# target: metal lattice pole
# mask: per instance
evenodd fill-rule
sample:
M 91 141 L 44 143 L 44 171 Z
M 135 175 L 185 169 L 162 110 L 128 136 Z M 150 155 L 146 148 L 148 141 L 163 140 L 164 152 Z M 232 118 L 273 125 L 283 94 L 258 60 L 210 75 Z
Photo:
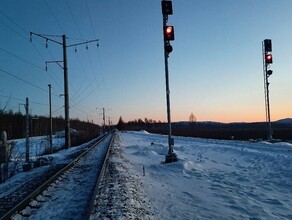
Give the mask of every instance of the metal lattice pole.
M 169 79 L 168 60 L 169 54 L 172 50 L 172 46 L 169 44 L 169 40 L 174 40 L 174 36 L 172 36 L 172 39 L 168 39 L 164 38 L 164 52 L 165 70 L 166 93 L 167 114 L 168 128 L 168 153 L 166 156 L 165 162 L 168 163 L 177 161 L 177 156 L 174 152 L 174 140 L 172 137 L 171 117 L 170 108 L 170 96 Z M 167 30 L 166 29 L 167 24 L 168 20 L 168 15 L 173 13 L 172 12 L 172 6 L 171 1 L 161 1 L 162 5 L 163 23 L 163 31 Z M 173 28 L 170 29 L 173 35 Z M 164 37 L 167 33 L 164 32 Z
M 270 113 L 270 109 L 269 92 L 269 85 L 268 76 L 269 78 L 268 71 L 268 65 L 269 65 L 266 61 L 267 51 L 266 53 L 265 47 L 264 40 L 262 43 L 263 62 L 263 67 L 264 83 L 265 101 L 265 111 L 266 115 L 267 131 L 267 138 L 268 140 L 272 140 L 272 131 Z

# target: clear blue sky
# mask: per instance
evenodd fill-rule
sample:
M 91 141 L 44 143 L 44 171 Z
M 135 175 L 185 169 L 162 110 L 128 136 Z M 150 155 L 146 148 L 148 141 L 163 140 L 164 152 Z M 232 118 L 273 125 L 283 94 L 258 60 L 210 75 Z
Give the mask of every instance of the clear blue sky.
M 20 103 L 25 103 L 25 97 L 29 97 L 32 114 L 48 115 L 48 84 L 52 84 L 53 100 L 53 116 L 64 115 L 63 98 L 58 96 L 63 93 L 63 70 L 56 64 L 50 64 L 45 72 L 45 61 L 62 60 L 62 46 L 50 42 L 46 49 L 44 40 L 34 36 L 31 44 L 29 40 L 29 32 L 54 35 L 67 34 L 69 44 L 79 43 L 81 38 L 85 40 L 100 39 L 99 46 L 92 44 L 77 47 L 77 54 L 74 48 L 68 48 L 68 55 L 70 106 L 70 117 L 101 123 L 101 110 L 97 111 L 95 107 L 107 109 L 107 114 L 116 123 L 120 115 L 126 121 L 145 117 L 166 122 L 166 108 L 161 7 L 160 0 L 148 0 L 144 1 L 132 0 L 29 0 L 25 1 L 11 0 L 2 0 L 0 7 L 0 59 L 0 106 L 17 111 Z M 173 0 L 173 14 L 167 23 L 175 26 L 175 39 L 172 43 L 174 49 L 169 58 L 171 101 L 171 115 L 173 121 L 187 120 L 192 111 L 199 121 L 219 121 L 223 122 L 244 121 L 265 121 L 265 116 L 261 42 L 267 38 L 272 39 L 273 47 L 273 63 L 271 68 L 274 72 L 270 79 L 271 119 L 275 120 L 291 116 L 292 108 L 292 68 L 291 64 L 292 38 L 292 1 L 288 0 L 235 0 Z M 20 106 L 22 113 L 24 108 Z

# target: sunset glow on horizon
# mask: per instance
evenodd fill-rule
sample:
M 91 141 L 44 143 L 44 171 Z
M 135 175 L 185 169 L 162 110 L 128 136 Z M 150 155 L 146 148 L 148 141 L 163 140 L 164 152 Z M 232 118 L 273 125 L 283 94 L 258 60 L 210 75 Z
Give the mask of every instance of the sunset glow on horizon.
M 51 42 L 46 46 L 45 40 L 34 38 L 30 42 L 29 33 L 33 32 L 51 35 L 53 39 L 60 40 L 57 36 L 66 34 L 69 44 L 78 43 L 82 40 L 99 39 L 99 46 L 92 44 L 68 48 L 69 93 L 70 97 L 70 117 L 102 124 L 102 116 L 96 108 L 106 108 L 106 116 L 115 124 L 121 116 L 125 121 L 148 118 L 158 121 L 167 121 L 163 42 L 162 14 L 160 1 L 110 0 L 70 1 L 70 5 L 65 1 L 13 1 L 4 0 L 0 5 L 1 27 L 1 55 L 0 107 L 17 112 L 25 112 L 19 106 L 28 96 L 32 114 L 41 115 L 48 115 L 48 84 L 52 84 L 53 100 L 53 117 L 64 116 L 63 81 L 63 70 L 58 65 L 50 64 L 46 73 L 45 62 L 62 59 L 62 47 Z M 239 122 L 265 122 L 265 106 L 263 70 L 262 43 L 264 39 L 272 39 L 273 73 L 269 78 L 271 121 L 292 117 L 292 88 L 291 84 L 292 36 L 292 1 L 281 0 L 277 1 L 248 0 L 244 1 L 224 0 L 220 1 L 212 0 L 184 1 L 173 0 L 173 14 L 167 24 L 174 27 L 175 40 L 171 42 L 173 49 L 169 57 L 171 121 L 188 121 L 191 113 L 195 115 L 198 121 Z M 272 14 L 267 21 L 267 11 Z

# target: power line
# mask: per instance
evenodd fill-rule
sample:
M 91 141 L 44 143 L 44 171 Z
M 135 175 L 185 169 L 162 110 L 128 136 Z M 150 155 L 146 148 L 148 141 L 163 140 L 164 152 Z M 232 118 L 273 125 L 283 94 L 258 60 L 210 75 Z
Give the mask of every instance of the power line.
M 3 16 L 9 20 L 6 24 L 1 21 L 0 22 L 1 23 L 7 28 L 21 37 L 27 41 L 28 38 L 25 35 L 29 32 L 22 26 L 16 22 L 7 15 L 0 11 L 0 12 Z M 48 92 L 46 90 L 26 80 L 25 80 L 10 72 L 0 68 L 0 71 L 13 77 L 29 85 L 46 92 L 47 94 Z M 39 69 L 44 70 L 43 68 L 37 65 L 30 62 L 25 59 L 2 48 L 0 48 L 1 49 L 5 52 L 30 65 L 32 65 Z M 48 2 L 49 1 L 44 0 L 44 4 L 45 3 L 60 29 L 64 32 L 64 31 L 54 12 L 51 8 Z M 82 34 L 77 24 L 77 22 L 76 18 L 73 13 L 72 8 L 72 4 L 70 8 L 69 1 L 66 0 L 69 9 L 75 25 L 78 31 L 81 38 L 82 38 Z M 88 94 L 87 93 L 89 88 L 92 88 L 92 83 L 94 83 L 94 81 L 90 81 L 90 83 L 87 88 L 84 89 L 78 96 L 80 99 L 82 95 L 86 97 L 87 97 L 93 93 L 90 90 Z M 95 35 L 94 31 L 92 19 L 87 2 L 86 1 L 86 6 L 89 13 L 92 30 Z M 40 57 L 45 61 L 44 57 L 42 55 L 37 49 L 35 44 L 32 44 L 32 45 Z M 49 73 L 51 78 L 59 85 L 59 83 L 55 80 L 50 72 Z M 90 61 L 92 69 L 93 69 L 92 61 L 91 60 L 89 54 L 88 55 Z M 55 35 L 45 35 L 48 37 L 58 37 Z M 69 39 L 80 40 L 82 39 L 72 38 L 66 38 Z M 75 44 L 70 46 L 77 46 L 81 44 L 79 43 Z M 54 57 L 50 51 L 50 50 L 47 51 L 50 53 L 51 57 Z M 78 56 L 78 61 L 82 64 L 79 57 Z M 37 43 L 41 44 L 41 41 L 38 40 Z M 97 81 L 95 75 L 94 74 L 94 78 L 97 83 Z M 85 66 L 81 65 L 83 70 Z M 9 24 L 10 21 L 14 25 Z M 84 87 L 82 84 L 80 88 Z M 98 86 L 92 90 L 94 91 Z M 88 77 L 87 80 L 91 80 Z M 59 96 L 55 94 L 54 94 L 54 96 Z M 79 89 L 77 95 L 80 91 Z M 86 73 L 86 71 L 83 72 Z M 60 79 L 57 80 L 60 81 Z M 12 26 L 15 25 L 14 27 Z
M 25 83 L 34 87 L 43 91 L 48 92 L 46 90 L 42 88 L 27 81 L 9 72 L 0 68 L 0 72 L 1 71 L 7 74 L 8 75 L 9 75 Z
M 24 99 L 17 98 L 9 96 L 1 95 L 0 96 L 2 97 L 12 99 L 19 101 L 23 101 Z
M 89 86 L 85 88 L 82 92 L 80 92 L 78 96 L 74 97 L 71 98 L 75 98 L 75 100 L 77 100 L 81 99 L 80 103 L 81 101 L 82 103 L 85 99 L 86 98 L 90 95 L 93 94 L 94 91 L 99 87 L 102 82 L 98 83 L 100 84 L 97 84 L 95 88 L 85 96 L 81 98 L 80 98 L 82 94 L 86 92 L 90 87 Z
M 84 74 L 85 76 L 80 84 L 78 89 L 75 88 L 73 86 L 70 82 L 70 87 L 74 88 L 74 92 L 73 96 L 71 97 L 73 98 L 80 92 L 81 88 L 85 82 L 87 78 L 87 76 L 83 63 L 82 63 L 78 53 L 77 54 L 77 59 L 81 68 L 81 70 Z
M 0 23 L 13 32 L 14 32 L 26 41 L 29 39 L 27 37 L 29 32 L 23 27 L 16 22 L 6 14 L 4 12 L 0 11 L 0 15 L 1 14 L 11 22 L 23 32 L 25 33 L 25 35 L 16 30 L 3 22 L 3 21 L 0 20 Z M 44 71 L 45 70 L 41 67 L 31 62 L 24 59 L 19 56 L 8 51 L 2 48 L 0 48 L 3 51 L 19 59 L 20 60 L 33 66 Z M 36 52 L 41 59 L 45 62 L 45 59 L 34 44 L 32 44 L 33 47 Z M 61 88 L 60 85 L 60 83 L 49 73 L 50 76 L 55 83 Z M 55 59 L 53 55 L 49 49 L 48 50 L 48 51 L 50 55 L 53 59 Z M 42 43 L 38 40 L 37 39 L 37 43 L 41 44 Z
M 53 114 L 57 114 L 57 112 L 58 112 L 64 108 L 64 106 L 62 106 L 58 108 L 54 110 L 53 109 Z
M 23 82 L 29 85 L 45 92 L 48 93 L 48 91 L 43 88 L 40 87 L 36 85 L 21 78 L 1 68 L 0 67 L 0 71 L 10 76 Z M 55 94 L 53 95 L 58 97 L 58 95 Z
M 87 71 L 85 71 L 84 65 L 83 65 L 79 56 L 79 54 L 77 54 L 78 61 L 81 67 L 81 68 L 85 75 L 84 79 L 77 90 L 75 89 L 74 88 L 75 92 L 72 97 L 73 99 L 76 95 L 77 97 L 81 96 L 82 93 L 88 89 L 94 82 L 98 83 L 97 78 L 96 80 L 95 74 L 93 74 L 94 80 L 91 80 L 90 82 L 88 86 L 87 84 L 87 86 L 81 93 L 80 92 L 80 90 L 83 86 L 87 78 L 88 79 L 90 80 L 87 76 Z M 90 63 L 90 65 L 92 70 L 94 69 L 92 63 L 90 56 L 88 52 L 88 49 L 86 45 L 86 48 L 88 59 Z M 79 92 L 80 94 L 80 95 L 77 96 L 77 95 Z M 89 44 L 91 41 L 88 41 Z M 96 41 L 94 41 L 91 42 L 95 42 Z M 79 38 L 78 40 L 80 40 Z
M 10 55 L 24 62 L 37 68 L 43 71 L 44 71 L 46 70 L 41 67 L 33 63 L 22 58 L 17 55 L 12 53 L 13 52 L 10 52 L 5 49 L 0 47 L 0 51 L 1 50 Z
M 76 44 L 68 45 L 66 43 L 66 35 L 62 35 L 62 42 L 60 42 L 51 38 L 50 38 L 46 35 L 30 32 L 30 36 L 34 35 L 44 39 L 46 40 L 46 44 L 49 41 L 53 42 L 57 44 L 62 45 L 63 49 L 63 60 L 64 80 L 64 92 L 65 112 L 65 144 L 66 148 L 69 148 L 71 144 L 70 141 L 70 127 L 69 108 L 69 101 L 68 82 L 68 76 L 67 57 L 67 48 L 79 45 L 86 44 L 93 42 L 97 42 L 98 40 L 99 39 L 93 40 L 92 40 Z
M 83 97 L 81 99 L 80 97 L 80 101 L 78 101 L 78 103 L 84 102 L 88 96 L 92 95 L 93 93 L 100 85 L 97 85 L 96 87 Z M 76 101 L 77 104 L 77 101 L 76 100 L 79 100 L 79 99 L 75 98 L 77 99 L 74 101 Z M 72 107 L 74 106 L 73 104 Z
M 24 102 L 23 101 L 26 99 L 23 99 L 15 97 L 10 96 L 0 95 L 0 97 L 11 99 L 18 101 Z M 34 101 L 29 100 L 31 101 L 29 102 L 35 104 L 39 105 L 48 106 L 48 104 Z
M 71 15 L 73 19 L 75 25 L 80 37 L 82 38 L 82 34 L 80 30 L 74 15 L 71 7 L 70 6 L 68 1 L 66 0 L 67 5 L 69 9 Z M 82 68 L 84 73 L 86 73 L 86 72 L 82 63 L 78 55 L 78 61 Z M 89 10 L 88 5 L 87 3 L 87 9 L 89 13 L 91 24 L 91 25 L 93 29 L 93 25 Z M 86 41 L 87 40 L 74 38 L 68 38 L 67 36 L 67 39 L 70 39 L 82 41 Z M 80 45 L 85 43 L 81 42 L 83 43 L 78 43 L 70 45 L 71 47 Z M 75 91 L 73 97 L 81 90 L 77 89 L 79 90 L 74 89 Z M 60 28 L 61 26 L 56 18 L 52 12 L 51 12 L 53 15 L 55 19 L 59 26 Z M 92 68 L 92 63 L 90 58 L 88 52 L 87 52 L 91 65 Z M 95 75 L 94 74 L 94 78 L 97 83 L 97 81 Z M 79 88 L 81 88 L 83 84 L 84 83 L 82 83 Z M 45 0 L 44 0 L 47 5 L 48 7 L 48 5 Z M 92 80 L 90 84 L 94 83 L 92 82 Z M 72 88 L 72 84 L 70 82 L 71 86 Z M 87 42 L 90 43 L 91 43 L 91 41 Z M 51 10 L 49 6 L 48 8 Z M 81 95 L 82 94 L 78 95 L 81 96 Z M 94 28 L 93 31 L 94 33 Z M 93 42 L 96 40 L 92 41 Z M 87 49 L 87 46 L 86 47 Z M 86 92 L 86 89 L 85 90 Z
M 26 28 L 24 28 L 18 24 L 7 15 L 3 12 L 1 10 L 0 12 L 2 15 L 3 15 L 14 24 L 20 29 L 24 32 L 28 33 L 27 32 L 25 29 Z
M 88 41 L 86 39 L 76 38 L 71 37 L 67 37 L 67 39 L 71 40 L 80 41 Z
M 82 35 L 80 30 L 78 26 L 74 15 L 70 6 L 68 2 L 68 0 L 66 0 L 66 2 L 72 17 L 75 25 L 77 29 L 78 33 L 79 31 L 79 35 L 82 39 Z
M 94 67 L 93 69 L 93 64 L 90 56 L 88 52 L 87 50 L 87 53 L 90 65 L 93 71 Z M 93 76 L 96 82 L 97 82 L 97 80 L 94 72 L 93 75 Z
M 29 31 L 28 31 L 23 27 L 16 22 L 11 18 L 3 12 L 1 10 L 0 13 L 3 15 L 11 22 L 25 33 L 24 35 L 19 33 L 19 32 L 14 29 L 3 22 L 1 20 L 0 22 L 9 29 L 21 36 L 24 40 L 25 38 L 25 41 L 27 41 L 27 37 L 26 36 L 28 35 Z M 36 42 L 40 43 L 39 41 Z
M 93 34 L 94 38 L 96 35 L 94 29 L 92 18 L 89 8 L 87 0 L 85 0 L 85 2 L 88 13 L 90 20 L 90 22 Z
M 2 21 L 0 21 L 1 24 L 2 22 L 2 26 L 3 25 L 10 30 L 16 33 L 24 39 L 26 40 L 28 39 L 24 36 L 26 35 L 23 35 L 19 32 L 9 26 Z
M 58 81 L 58 79 L 59 78 L 57 78 L 52 74 L 48 71 L 45 72 L 48 72 L 53 81 L 55 82 L 57 86 L 61 89 L 63 88 L 60 82 L 59 81 L 62 81 L 60 80 Z
M 77 102 L 75 99 L 72 103 L 75 103 L 71 105 L 71 108 L 73 108 L 80 111 L 81 112 L 85 113 L 85 114 L 89 115 L 91 114 L 87 113 L 81 109 L 81 108 L 80 104 L 87 99 L 88 96 L 92 95 L 95 90 L 100 86 L 98 84 L 93 90 L 89 92 L 86 96 L 82 97 L 82 98 L 81 100 Z M 78 105 L 78 109 L 77 107 Z
M 75 91 L 71 98 L 71 99 L 75 99 L 74 98 L 79 96 L 80 95 L 77 96 L 77 94 L 80 94 L 80 91 L 87 78 L 87 76 L 86 74 L 82 81 L 79 85 L 79 88 L 78 89 L 74 89 Z M 72 87 L 72 83 L 70 86 Z
M 54 12 L 50 7 L 46 0 L 43 0 L 45 3 L 50 12 L 55 20 L 60 29 L 63 33 L 65 33 L 63 29 L 55 15 Z

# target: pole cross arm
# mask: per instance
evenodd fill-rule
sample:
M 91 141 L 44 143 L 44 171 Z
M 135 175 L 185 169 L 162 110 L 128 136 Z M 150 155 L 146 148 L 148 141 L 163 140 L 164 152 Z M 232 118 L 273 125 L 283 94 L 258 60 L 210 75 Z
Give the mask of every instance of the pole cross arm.
M 50 38 L 48 37 L 60 37 L 60 38 L 63 36 L 55 35 L 50 35 L 40 34 L 32 32 L 30 32 L 30 41 L 32 41 L 32 35 L 34 35 L 42 38 L 46 40 L 46 41 L 50 41 L 56 43 L 60 45 L 63 45 L 62 42 L 60 42 Z
M 68 47 L 72 47 L 80 45 L 82 45 L 95 42 L 99 42 L 99 39 L 94 39 L 96 40 L 91 40 L 79 43 L 68 45 L 66 46 Z
M 59 63 L 63 63 L 63 61 L 46 61 L 46 72 L 47 70 L 47 64 L 53 63 L 57 63 L 63 70 L 65 68 Z
M 50 41 L 60 45 L 63 45 L 64 47 L 63 43 L 53 39 L 50 38 L 54 37 L 61 38 L 64 36 L 56 35 L 52 35 L 40 34 L 32 32 L 30 32 L 30 41 L 32 41 L 32 36 L 34 35 L 42 38 L 46 40 L 46 41 Z M 95 42 L 99 42 L 99 39 L 94 39 L 96 40 L 90 40 L 79 43 L 69 45 L 65 46 L 68 48 L 69 47 L 73 47 L 75 46 L 87 44 Z M 96 45 L 99 46 L 99 44 Z

